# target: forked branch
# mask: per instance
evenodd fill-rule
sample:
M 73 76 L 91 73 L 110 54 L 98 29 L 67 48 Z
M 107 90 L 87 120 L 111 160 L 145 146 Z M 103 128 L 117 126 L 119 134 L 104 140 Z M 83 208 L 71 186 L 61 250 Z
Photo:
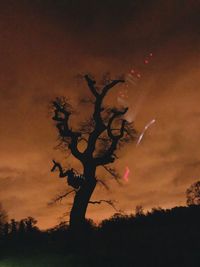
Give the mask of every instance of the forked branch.
M 54 172 L 56 169 L 57 167 L 59 171 L 59 177 L 62 178 L 67 176 L 67 171 L 64 171 L 60 163 L 59 163 L 54 160 L 52 160 L 54 164 L 51 170 L 51 172 Z
M 116 160 L 115 159 L 114 153 L 117 148 L 118 143 L 123 136 L 125 131 L 125 128 L 126 120 L 122 120 L 121 129 L 120 128 L 120 133 L 117 135 L 110 134 L 109 138 L 110 137 L 112 141 L 112 142 L 110 146 L 106 152 L 105 152 L 103 156 L 95 158 L 95 162 L 97 166 L 101 165 L 105 165 L 111 163 L 112 163 Z
M 109 90 L 114 86 L 119 83 L 124 82 L 124 80 L 114 80 L 102 88 L 101 94 L 97 92 L 97 88 L 95 86 L 96 82 L 91 78 L 87 75 L 85 75 L 85 78 L 87 82 L 89 88 L 92 93 L 95 97 L 93 118 L 94 122 L 95 122 L 94 129 L 90 134 L 89 138 L 88 139 L 88 145 L 85 151 L 85 154 L 93 154 L 93 153 L 95 149 L 95 145 L 98 138 L 106 129 L 106 125 L 105 125 L 103 120 L 101 114 L 104 109 L 104 107 L 102 105 L 104 99 Z
M 62 103 L 62 99 L 58 98 L 56 100 L 52 102 L 52 103 L 54 110 L 54 115 L 52 119 L 56 121 L 57 122 L 56 126 L 59 132 L 60 137 L 64 140 L 66 139 L 64 138 L 69 138 L 72 140 L 71 141 L 68 146 L 72 153 L 77 159 L 82 160 L 82 154 L 78 149 L 78 138 L 81 137 L 81 133 L 72 131 L 72 130 L 69 126 L 69 118 L 71 114 L 72 113 L 68 110 L 67 109 L 67 103 Z
M 126 81 L 121 79 L 119 80 L 114 80 L 112 81 L 108 84 L 102 89 L 101 97 L 104 98 L 106 94 L 107 94 L 110 89 L 119 83 L 123 83 Z

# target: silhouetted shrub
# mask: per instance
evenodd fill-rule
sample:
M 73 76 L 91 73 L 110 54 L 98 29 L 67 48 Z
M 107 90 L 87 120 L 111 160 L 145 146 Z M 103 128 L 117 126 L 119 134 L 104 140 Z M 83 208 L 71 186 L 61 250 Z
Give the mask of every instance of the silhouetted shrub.
M 186 193 L 187 205 L 200 205 L 200 181 L 198 181 L 194 183 L 186 190 Z

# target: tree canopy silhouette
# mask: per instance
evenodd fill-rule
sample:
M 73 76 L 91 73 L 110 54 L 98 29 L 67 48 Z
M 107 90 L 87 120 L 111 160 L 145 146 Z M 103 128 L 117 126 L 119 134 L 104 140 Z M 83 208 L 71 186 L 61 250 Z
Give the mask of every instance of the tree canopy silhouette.
M 194 183 L 186 190 L 186 197 L 187 205 L 200 205 L 200 181 L 198 181 Z
M 116 85 L 126 82 L 122 79 L 117 79 L 113 80 L 109 79 L 105 79 L 102 88 L 96 87 L 96 81 L 89 75 L 85 75 L 84 78 L 91 93 L 91 98 L 81 100 L 93 106 L 93 114 L 79 125 L 75 132 L 69 124 L 69 120 L 74 111 L 67 98 L 63 97 L 58 97 L 52 102 L 53 114 L 53 119 L 56 123 L 59 139 L 59 147 L 65 151 L 69 150 L 73 156 L 81 162 L 83 167 L 83 172 L 81 175 L 77 175 L 73 169 L 64 170 L 61 164 L 53 159 L 53 167 L 51 171 L 59 170 L 59 177 L 66 177 L 69 186 L 70 186 L 74 189 L 68 192 L 75 192 L 75 195 L 72 208 L 70 214 L 70 226 L 79 226 L 84 223 L 86 211 L 92 194 L 97 184 L 96 171 L 99 166 L 103 166 L 107 171 L 118 180 L 119 176 L 114 168 L 110 168 L 109 164 L 114 163 L 118 157 L 116 153 L 117 151 L 122 145 L 131 141 L 135 138 L 136 134 L 132 121 L 131 123 L 126 120 L 124 116 L 128 112 L 128 107 L 109 107 L 104 104 L 104 100 L 111 89 Z M 79 149 L 79 145 L 84 143 L 85 145 L 83 152 Z M 94 204 L 98 202 L 91 201 Z
M 4 230 L 4 225 L 6 224 L 8 216 L 7 217 L 7 213 L 3 208 L 1 202 L 0 205 L 0 236 Z

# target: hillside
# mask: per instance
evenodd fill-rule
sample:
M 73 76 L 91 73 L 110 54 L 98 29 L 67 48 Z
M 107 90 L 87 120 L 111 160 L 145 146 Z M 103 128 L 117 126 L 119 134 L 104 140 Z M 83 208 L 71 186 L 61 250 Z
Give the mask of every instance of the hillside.
M 5 235 L 2 231 L 1 242 L 1 257 L 0 266 L 11 266 L 15 267 L 22 266 L 118 266 L 150 266 L 154 267 L 159 266 L 163 267 L 182 266 L 199 266 L 200 258 L 200 206 L 192 206 L 188 207 L 176 207 L 170 210 L 154 209 L 150 212 L 144 215 L 144 214 L 126 216 L 119 214 L 115 214 L 112 218 L 103 221 L 101 225 L 97 227 L 89 220 L 80 234 L 74 233 L 70 231 L 67 224 L 62 224 L 48 231 L 41 231 L 35 227 L 29 231 L 21 227 L 19 221 L 15 234 L 11 230 Z

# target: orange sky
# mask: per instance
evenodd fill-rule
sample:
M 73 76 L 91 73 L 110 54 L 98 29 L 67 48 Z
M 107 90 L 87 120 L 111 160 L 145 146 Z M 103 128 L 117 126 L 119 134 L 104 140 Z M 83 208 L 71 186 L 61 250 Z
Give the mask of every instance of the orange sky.
M 34 1 L 21 1 L 19 5 L 14 1 L 1 1 L 0 22 L 0 49 L 1 53 L 0 68 L 0 138 L 0 199 L 10 218 L 20 219 L 30 215 L 37 218 L 39 227 L 46 228 L 58 224 L 58 217 L 70 209 L 71 197 L 53 207 L 48 207 L 47 203 L 58 194 L 66 189 L 66 181 L 58 179 L 56 173 L 50 173 L 52 158 L 61 159 L 65 156 L 53 149 L 56 144 L 56 131 L 48 111 L 49 101 L 58 95 L 67 95 L 74 102 L 81 97 L 88 96 L 89 91 L 85 83 L 76 79 L 76 74 L 92 73 L 99 79 L 108 70 L 113 77 L 126 73 L 133 68 L 140 69 L 142 77 L 136 86 L 128 85 L 128 102 L 130 109 L 130 115 L 137 109 L 137 115 L 135 119 L 135 128 L 141 132 L 146 123 L 155 118 L 156 122 L 147 133 L 138 148 L 134 143 L 124 148 L 120 153 L 121 157 L 115 165 L 122 174 L 127 165 L 130 169 L 129 182 L 120 187 L 99 167 L 99 176 L 106 178 L 111 188 L 109 195 L 102 186 L 96 188 L 93 199 L 108 199 L 116 200 L 116 207 L 127 212 L 133 212 L 136 205 L 141 204 L 147 209 L 154 207 L 168 207 L 185 204 L 185 190 L 193 182 L 199 180 L 200 164 L 199 135 L 200 131 L 200 108 L 199 104 L 200 94 L 200 44 L 199 25 L 200 1 L 114 1 L 83 1 L 38 1 Z M 113 214 L 114 210 L 109 206 L 103 205 L 89 207 L 88 217 L 99 220 Z M 153 58 L 150 64 L 145 67 L 142 61 L 149 52 L 153 52 Z M 114 88 L 110 96 L 117 100 L 117 94 L 124 86 Z M 71 157 L 64 164 L 76 167 L 77 163 Z M 85 114 L 89 111 L 84 108 Z

